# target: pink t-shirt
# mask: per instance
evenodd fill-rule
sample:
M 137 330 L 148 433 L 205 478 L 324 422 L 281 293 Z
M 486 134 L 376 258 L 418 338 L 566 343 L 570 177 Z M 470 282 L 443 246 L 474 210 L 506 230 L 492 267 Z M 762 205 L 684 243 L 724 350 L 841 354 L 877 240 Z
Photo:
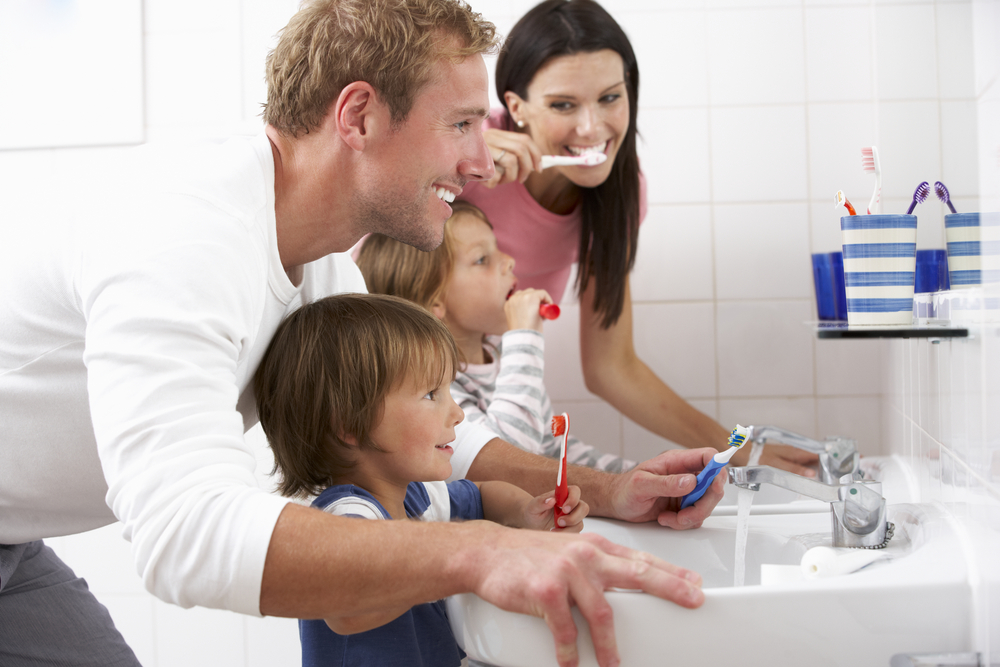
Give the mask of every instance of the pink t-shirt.
M 522 183 L 510 183 L 490 189 L 476 182 L 471 182 L 466 185 L 460 198 L 474 204 L 484 212 L 493 226 L 499 249 L 515 258 L 519 289 L 530 287 L 546 290 L 555 302 L 559 302 L 564 294 L 573 264 L 578 261 L 580 232 L 582 217 L 579 204 L 567 215 L 558 215 L 547 210 L 534 200 Z M 512 129 L 506 109 L 491 109 L 491 116 L 484 129 Z M 640 174 L 640 224 L 646 216 L 647 206 L 645 178 Z

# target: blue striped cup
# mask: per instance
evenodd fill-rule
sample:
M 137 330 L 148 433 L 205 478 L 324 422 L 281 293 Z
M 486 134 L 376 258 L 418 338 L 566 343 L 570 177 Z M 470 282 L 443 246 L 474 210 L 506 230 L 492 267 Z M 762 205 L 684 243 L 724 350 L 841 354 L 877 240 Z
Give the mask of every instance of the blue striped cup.
M 1000 283 L 1000 213 L 982 213 L 975 212 L 950 214 L 944 217 L 950 278 L 952 288 L 964 288 L 977 286 L 986 283 Z
M 856 215 L 842 217 L 841 222 L 848 321 L 849 325 L 889 325 L 912 324 L 916 252 L 917 217 L 913 215 Z

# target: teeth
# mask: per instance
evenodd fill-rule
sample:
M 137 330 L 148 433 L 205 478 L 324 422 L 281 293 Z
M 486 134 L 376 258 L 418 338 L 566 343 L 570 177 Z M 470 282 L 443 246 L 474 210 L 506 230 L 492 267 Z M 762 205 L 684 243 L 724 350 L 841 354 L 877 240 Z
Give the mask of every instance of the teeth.
M 574 155 L 583 155 L 593 153 L 603 153 L 607 146 L 607 142 L 600 145 L 588 147 L 583 147 L 567 146 L 567 150 Z
M 455 198 L 455 194 L 443 188 L 436 188 L 435 192 L 438 197 L 448 203 L 454 202 Z

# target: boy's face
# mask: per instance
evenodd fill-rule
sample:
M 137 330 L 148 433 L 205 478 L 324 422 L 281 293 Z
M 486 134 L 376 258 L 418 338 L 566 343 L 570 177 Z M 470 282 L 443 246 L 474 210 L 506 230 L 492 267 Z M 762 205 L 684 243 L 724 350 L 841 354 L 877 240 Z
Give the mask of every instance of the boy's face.
M 516 286 L 517 279 L 513 271 L 515 260 L 498 249 L 495 235 L 489 225 L 474 214 L 464 213 L 458 215 L 452 223 L 452 236 L 454 240 L 454 266 L 443 296 L 445 310 L 443 320 L 457 339 L 472 335 L 492 334 L 499 335 L 507 331 L 507 321 L 504 309 L 505 302 Z
M 450 444 L 455 438 L 455 426 L 464 419 L 464 413 L 451 397 L 450 384 L 454 374 L 450 368 L 439 384 L 430 387 L 424 378 L 407 377 L 389 392 L 385 400 L 382 419 L 371 435 L 373 440 L 384 452 L 369 452 L 379 474 L 387 482 L 404 485 L 414 481 L 441 481 L 451 475 L 452 467 L 450 461 L 454 452 Z

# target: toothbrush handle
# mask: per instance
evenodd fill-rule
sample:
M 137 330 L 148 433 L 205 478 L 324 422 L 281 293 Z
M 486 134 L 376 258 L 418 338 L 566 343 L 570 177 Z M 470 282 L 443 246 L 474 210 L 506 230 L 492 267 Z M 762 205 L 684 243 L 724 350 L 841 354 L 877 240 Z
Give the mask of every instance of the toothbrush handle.
M 684 497 L 681 504 L 681 509 L 684 509 L 693 504 L 702 497 L 726 463 L 717 461 L 713 458 L 709 464 L 697 475 L 696 485 L 695 489 Z
M 551 320 L 557 319 L 561 312 L 559 305 L 548 303 L 544 303 L 540 305 L 539 312 L 540 316 L 544 319 Z

